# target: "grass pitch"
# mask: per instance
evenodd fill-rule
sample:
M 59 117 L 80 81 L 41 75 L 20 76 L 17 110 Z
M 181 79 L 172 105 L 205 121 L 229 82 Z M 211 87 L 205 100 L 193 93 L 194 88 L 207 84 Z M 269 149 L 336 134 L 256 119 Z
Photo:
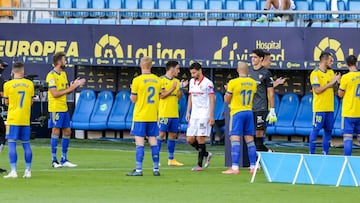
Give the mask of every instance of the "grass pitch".
M 78 164 L 78 168 L 68 168 L 54 169 L 50 167 L 51 157 L 48 139 L 33 141 L 33 163 L 31 179 L 22 179 L 24 165 L 22 147 L 18 144 L 18 179 L 0 179 L 0 202 L 29 202 L 84 202 L 88 203 L 95 202 L 207 202 L 266 202 L 283 203 L 308 202 L 352 202 L 358 200 L 358 188 L 352 187 L 336 187 L 312 185 L 298 185 L 267 183 L 262 171 L 258 174 L 254 184 L 250 183 L 251 176 L 246 169 L 242 169 L 239 175 L 222 175 L 221 172 L 224 168 L 223 146 L 207 147 L 214 155 L 210 167 L 202 172 L 190 172 L 191 167 L 196 163 L 197 155 L 189 146 L 181 144 L 177 145 L 178 150 L 175 156 L 180 161 L 184 163 L 184 167 L 167 167 L 167 160 L 166 145 L 164 145 L 161 155 L 160 177 L 153 177 L 152 172 L 152 164 L 150 151 L 148 146 L 144 161 L 144 177 L 128 177 L 124 175 L 133 169 L 135 164 L 135 146 L 131 143 L 116 143 L 73 140 L 69 154 L 69 159 L 73 162 Z M 6 149 L 0 156 L 0 167 L 9 169 Z M 279 148 L 275 150 L 288 152 L 294 150 L 289 148 Z M 341 150 L 331 149 L 334 154 L 342 154 Z M 306 153 L 307 149 L 297 149 L 297 151 Z M 355 155 L 360 153 L 354 150 Z M 57 152 L 62 152 L 60 147 Z

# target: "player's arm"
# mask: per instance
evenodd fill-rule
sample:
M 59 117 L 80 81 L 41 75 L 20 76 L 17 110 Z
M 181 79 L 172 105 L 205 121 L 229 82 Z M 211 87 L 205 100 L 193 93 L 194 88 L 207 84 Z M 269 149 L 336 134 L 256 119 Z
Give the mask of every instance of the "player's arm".
M 279 77 L 281 78 L 277 78 L 273 83 L 273 87 L 275 88 L 280 85 L 284 84 L 286 80 L 286 78 L 285 78 Z
M 226 91 L 224 96 L 224 100 L 226 103 L 230 103 L 232 98 L 232 92 L 233 92 L 232 88 L 233 86 L 231 80 L 228 85 L 224 85 L 225 89 L 225 91 Z
M 188 84 L 189 83 L 188 80 L 183 80 L 185 79 L 181 80 L 180 84 L 180 88 L 178 92 L 177 97 L 180 99 L 182 97 L 183 93 L 183 88 L 185 88 Z
M 318 85 L 320 84 L 312 83 L 312 85 L 313 91 L 317 94 L 321 94 L 323 92 L 327 89 L 333 87 L 334 84 L 339 80 L 341 76 L 340 73 L 336 73 L 334 77 L 330 82 L 323 86 Z
M 189 121 L 190 119 L 190 112 L 192 108 L 192 97 L 191 92 L 188 97 L 188 101 L 186 115 L 186 120 Z
M 57 98 L 70 93 L 74 91 L 76 88 L 85 83 L 85 80 L 83 79 L 78 78 L 70 84 L 67 88 L 62 90 L 58 90 L 56 89 L 56 85 L 53 85 L 51 82 L 49 85 L 49 91 L 55 99 L 56 98 Z
M 347 84 L 344 77 L 342 78 L 341 79 L 340 85 L 338 91 L 338 96 L 341 98 L 343 98 L 345 93 L 346 88 L 346 84 Z
M 164 87 L 162 87 L 162 90 L 160 94 L 160 99 L 164 99 L 173 93 L 176 89 L 178 85 L 178 82 L 175 80 L 173 83 L 172 87 L 167 91 L 166 92 Z
M 274 87 L 268 87 L 267 90 L 267 95 L 269 95 L 269 98 L 270 108 L 274 108 L 275 106 L 275 94 Z
M 214 86 L 211 82 L 211 85 L 208 86 L 208 92 L 210 103 L 210 110 L 209 121 L 208 121 L 210 125 L 213 125 L 215 122 L 214 117 L 215 101 L 215 97 Z
M 136 78 L 133 80 L 133 82 L 131 86 L 131 94 L 130 98 L 131 102 L 136 103 L 138 98 L 137 94 L 138 92 L 138 84 Z

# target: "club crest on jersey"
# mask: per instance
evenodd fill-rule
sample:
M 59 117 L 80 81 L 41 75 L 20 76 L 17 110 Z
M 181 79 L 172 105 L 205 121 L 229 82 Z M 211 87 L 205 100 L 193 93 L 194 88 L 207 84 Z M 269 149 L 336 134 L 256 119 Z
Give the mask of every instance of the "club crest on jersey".
M 262 79 L 263 77 L 263 75 L 261 74 L 259 74 L 259 79 Z

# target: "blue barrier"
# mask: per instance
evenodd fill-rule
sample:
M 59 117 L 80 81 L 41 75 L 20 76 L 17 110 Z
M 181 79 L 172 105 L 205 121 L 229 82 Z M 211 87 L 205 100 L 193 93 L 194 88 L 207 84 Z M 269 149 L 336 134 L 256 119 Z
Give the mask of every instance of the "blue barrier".
M 262 153 L 258 153 L 258 158 L 257 165 L 261 164 L 268 182 L 273 182 L 297 184 L 312 184 L 342 186 L 359 186 L 360 176 L 360 170 L 352 170 L 360 167 L 360 157 L 356 157 L 324 155 L 297 154 L 283 153 L 268 153 L 264 152 Z M 251 182 L 255 181 L 256 171 L 253 175 Z

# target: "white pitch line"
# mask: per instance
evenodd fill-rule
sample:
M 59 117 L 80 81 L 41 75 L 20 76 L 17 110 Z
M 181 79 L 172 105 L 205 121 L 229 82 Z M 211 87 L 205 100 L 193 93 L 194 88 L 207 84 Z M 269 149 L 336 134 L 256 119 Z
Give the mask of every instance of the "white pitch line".
M 48 169 L 43 169 L 35 170 L 33 169 L 30 171 L 35 172 L 62 172 L 81 171 L 120 171 L 131 170 L 134 168 L 65 168 L 65 170 L 64 170 L 60 168 L 54 169 L 56 168 L 50 168 Z M 187 170 L 191 171 L 191 168 L 185 167 L 169 167 L 165 168 L 160 168 L 160 171 L 167 170 Z M 211 167 L 208 169 L 226 169 L 226 167 Z M 154 168 L 143 168 L 143 170 L 151 170 Z M 205 171 L 207 170 L 206 168 Z

